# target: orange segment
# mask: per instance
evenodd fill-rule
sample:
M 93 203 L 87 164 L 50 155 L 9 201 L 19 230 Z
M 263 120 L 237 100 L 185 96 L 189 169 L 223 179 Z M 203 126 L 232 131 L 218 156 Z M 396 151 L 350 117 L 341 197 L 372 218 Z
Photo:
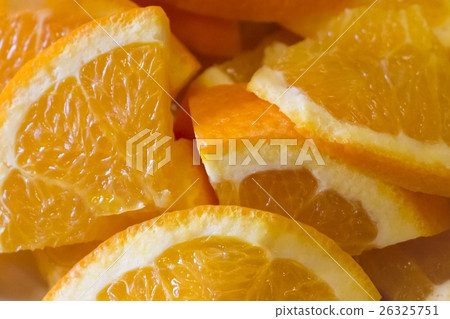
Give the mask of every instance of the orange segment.
M 323 36 L 301 42 L 289 48 L 279 47 L 266 57 L 267 66 L 260 69 L 249 84 L 249 89 L 260 97 L 278 106 L 296 125 L 297 130 L 303 135 L 312 138 L 332 155 L 341 158 L 373 175 L 410 190 L 446 196 L 450 196 L 450 140 L 448 98 L 450 70 L 450 63 L 447 50 L 441 45 L 424 18 L 419 6 L 410 6 L 404 9 L 389 8 L 389 2 L 382 2 L 367 13 L 324 55 L 314 63 L 333 41 L 334 37 Z M 331 22 L 330 29 L 341 24 L 341 17 Z
M 450 202 L 446 199 L 434 196 L 413 193 L 369 177 L 321 152 L 325 165 L 321 165 L 311 149 L 307 149 L 310 159 L 302 163 L 297 163 L 305 141 L 296 131 L 292 122 L 275 107 L 269 108 L 270 104 L 245 91 L 245 85 L 224 85 L 204 89 L 190 98 L 191 113 L 200 125 L 194 125 L 199 150 L 212 184 L 215 189 L 221 204 L 241 205 L 273 212 L 286 216 L 288 214 L 297 220 L 313 226 L 337 242 L 343 249 L 354 255 L 372 247 L 382 247 L 421 236 L 429 236 L 450 228 Z M 259 153 L 264 162 L 259 164 L 244 145 L 245 138 L 249 140 L 252 146 L 262 141 Z M 278 142 L 284 138 L 287 156 L 285 164 L 281 163 L 280 146 L 271 145 L 272 141 Z M 223 158 L 211 158 L 217 151 L 216 141 L 223 141 Z M 265 115 L 253 125 L 254 119 L 266 111 Z M 236 145 L 230 148 L 231 139 Z M 251 160 L 244 163 L 249 155 Z M 294 141 L 297 145 L 288 145 Z
M 380 297 L 366 276 L 352 259 L 330 240 L 313 229 L 303 225 L 303 229 L 291 220 L 277 215 L 255 210 L 233 206 L 201 206 L 191 210 L 169 213 L 158 219 L 134 226 L 105 242 L 76 265 L 46 296 L 46 300 L 241 300 L 337 300 L 375 300 Z M 306 232 L 318 242 L 313 242 Z M 322 248 L 333 257 L 333 261 Z
M 170 112 L 170 100 L 163 88 L 168 86 L 168 63 L 170 38 L 167 19 L 160 8 L 134 9 L 122 14 L 99 20 L 85 25 L 57 42 L 21 69 L 0 96 L 2 141 L 1 190 L 3 197 L 1 205 L 1 250 L 31 249 L 70 244 L 87 240 L 104 239 L 105 232 L 109 235 L 115 230 L 106 228 L 96 234 L 90 231 L 98 216 L 118 214 L 143 209 L 159 212 L 170 206 L 180 194 L 170 188 L 172 172 L 159 170 L 152 176 L 149 171 L 142 172 L 126 165 L 127 140 L 145 129 L 156 131 L 164 136 L 172 137 L 172 120 Z M 154 159 L 157 163 L 164 158 L 169 144 L 154 151 Z
M 450 232 L 448 231 L 441 234 L 427 238 L 420 238 L 403 243 L 378 250 L 369 251 L 356 258 L 357 260 L 374 282 L 379 289 L 385 300 L 447 300 L 450 296 L 450 257 L 449 253 L 450 249 Z

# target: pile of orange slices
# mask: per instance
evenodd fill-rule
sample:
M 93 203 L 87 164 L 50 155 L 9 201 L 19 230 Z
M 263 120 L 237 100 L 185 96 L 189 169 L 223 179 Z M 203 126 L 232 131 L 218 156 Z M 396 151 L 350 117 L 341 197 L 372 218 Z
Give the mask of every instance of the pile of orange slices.
M 261 1 L 249 0 L 92 0 L 0 0 L 0 299 L 7 300 L 350 300 L 450 300 L 450 0 L 344 0 Z

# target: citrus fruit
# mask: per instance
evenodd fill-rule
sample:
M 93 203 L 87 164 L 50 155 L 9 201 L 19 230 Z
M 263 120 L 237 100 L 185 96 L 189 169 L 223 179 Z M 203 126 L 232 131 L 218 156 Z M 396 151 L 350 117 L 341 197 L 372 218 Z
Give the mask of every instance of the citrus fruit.
M 293 218 L 314 227 L 334 240 L 346 251 L 354 255 L 372 247 L 382 247 L 414 238 L 436 234 L 450 227 L 450 201 L 442 197 L 414 193 L 387 184 L 365 175 L 335 159 L 329 157 L 314 146 L 313 141 L 302 138 L 296 131 L 292 122 L 276 108 L 270 108 L 262 118 L 252 126 L 254 119 L 271 105 L 247 91 L 245 85 L 225 85 L 208 88 L 192 96 L 189 101 L 192 115 L 198 123 L 194 128 L 200 153 L 210 180 L 217 193 L 220 204 L 240 205 L 269 211 Z M 255 156 L 250 150 L 249 145 L 258 149 Z
M 443 47 L 427 24 L 419 5 L 400 9 L 389 9 L 389 2 L 381 2 L 369 11 L 330 48 L 335 38 L 325 36 L 306 40 L 290 47 L 279 46 L 265 57 L 266 65 L 256 73 L 249 84 L 249 89 L 261 98 L 274 104 L 296 124 L 296 128 L 304 137 L 310 137 L 327 152 L 368 173 L 383 180 L 410 190 L 450 197 L 450 112 L 447 106 L 449 102 L 450 66 L 447 49 Z
M 91 225 L 100 216 L 114 215 L 144 209 L 148 211 L 163 211 L 173 205 L 180 194 L 173 191 L 171 178 L 180 176 L 177 170 L 157 169 L 170 150 L 170 141 L 157 149 L 157 142 L 136 141 L 143 149 L 140 155 L 138 147 L 132 149 L 136 154 L 127 154 L 127 144 L 148 129 L 168 141 L 173 134 L 169 97 L 165 89 L 168 83 L 168 66 L 170 35 L 167 18 L 159 7 L 136 9 L 88 23 L 61 39 L 24 66 L 9 83 L 0 96 L 0 133 L 3 145 L 0 164 L 2 201 L 0 207 L 1 251 L 42 248 L 104 238 L 105 231 L 109 237 L 115 229 L 100 228 L 100 233 L 91 231 Z M 153 159 L 143 170 L 128 165 L 127 156 L 135 155 L 143 160 L 145 142 L 154 148 Z M 189 158 L 189 154 L 183 154 L 183 162 Z M 189 186 L 197 177 L 185 183 Z
M 48 290 L 46 283 L 41 276 L 31 253 L 32 252 L 22 252 L 6 254 L 0 254 L 0 300 L 4 301 L 25 300 L 23 301 L 41 300 Z
M 366 252 L 356 258 L 357 260 L 371 278 L 379 290 L 385 300 L 405 300 L 409 301 L 418 300 L 449 300 L 450 296 L 450 231 L 448 231 L 432 237 L 415 239 L 407 242 L 384 248 Z
M 194 209 L 166 214 L 159 218 L 129 228 L 106 241 L 76 265 L 47 295 L 45 300 L 286 300 L 375 300 L 379 298 L 378 292 L 351 257 L 346 254 L 332 241 L 311 228 L 275 214 L 233 206 L 200 206 Z

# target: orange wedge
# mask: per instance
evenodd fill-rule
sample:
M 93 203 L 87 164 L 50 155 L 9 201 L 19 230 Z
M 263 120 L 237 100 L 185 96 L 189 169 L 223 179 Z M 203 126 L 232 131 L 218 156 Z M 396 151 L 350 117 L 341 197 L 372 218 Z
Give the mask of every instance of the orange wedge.
M 379 294 L 354 260 L 329 239 L 308 226 L 298 224 L 281 216 L 256 210 L 232 206 L 201 206 L 194 209 L 165 214 L 160 218 L 134 226 L 106 241 L 76 265 L 46 296 L 44 300 L 287 300 L 379 300 Z
M 192 115 L 198 123 L 194 128 L 200 153 L 211 182 L 217 193 L 220 204 L 240 205 L 269 211 L 294 218 L 299 221 L 311 225 L 334 240 L 345 250 L 354 255 L 373 247 L 382 247 L 414 238 L 436 234 L 450 227 L 450 201 L 444 198 L 410 192 L 369 177 L 335 159 L 331 158 L 297 133 L 292 122 L 276 108 L 245 90 L 245 85 L 224 85 L 205 89 L 191 97 L 189 103 Z M 256 155 L 251 154 L 249 146 L 259 145 Z M 254 119 L 266 110 L 266 114 L 252 126 Z M 282 158 L 282 148 L 287 156 Z
M 363 253 L 357 260 L 371 278 L 385 300 L 405 300 L 409 301 L 422 300 L 449 300 L 450 296 L 450 230 L 441 234 L 427 238 L 420 238 L 396 245 Z
M 324 35 L 314 39 L 306 40 L 290 47 L 279 46 L 267 51 L 266 65 L 257 72 L 249 84 L 249 89 L 261 98 L 274 104 L 296 124 L 296 128 L 303 136 L 313 138 L 322 149 L 373 176 L 410 190 L 450 197 L 450 112 L 449 107 L 450 63 L 447 50 L 438 40 L 426 21 L 419 6 L 410 6 L 406 8 L 390 8 L 389 0 L 374 6 L 328 50 L 335 38 Z M 343 16 L 330 23 L 330 30 L 341 27 Z
M 167 18 L 160 8 L 150 7 L 143 9 L 133 9 L 121 14 L 91 22 L 58 41 L 21 69 L 0 95 L 0 133 L 3 145 L 0 164 L 2 200 L 0 206 L 0 251 L 32 249 L 63 245 L 104 238 L 115 230 L 105 227 L 95 231 L 91 227 L 98 217 L 119 214 L 143 209 L 156 212 L 168 209 L 187 188 L 178 193 L 174 188 L 173 175 L 179 178 L 180 170 L 157 169 L 170 150 L 170 141 L 157 149 L 154 145 L 153 159 L 142 171 L 127 164 L 127 143 L 146 129 L 169 139 L 173 136 L 169 96 L 166 89 L 169 83 L 168 68 L 170 35 Z M 177 185 L 190 186 L 198 177 L 191 180 Z M 189 166 L 189 152 L 183 158 Z

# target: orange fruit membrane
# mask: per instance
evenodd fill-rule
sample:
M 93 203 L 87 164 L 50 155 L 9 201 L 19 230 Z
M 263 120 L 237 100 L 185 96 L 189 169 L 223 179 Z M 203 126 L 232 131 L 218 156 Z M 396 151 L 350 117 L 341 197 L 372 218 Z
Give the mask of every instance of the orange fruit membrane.
M 385 300 L 405 300 L 409 301 L 418 300 L 449 300 L 450 296 L 450 230 L 435 236 L 426 238 L 420 238 L 384 248 L 366 252 L 357 257 L 357 261 L 364 269 L 371 278 L 379 290 Z
M 296 124 L 296 128 L 303 136 L 313 138 L 322 149 L 375 177 L 410 190 L 450 197 L 450 111 L 447 106 L 450 102 L 450 63 L 447 50 L 440 42 L 428 25 L 420 7 L 415 5 L 404 8 L 390 8 L 388 0 L 375 6 L 364 15 L 328 50 L 335 38 L 331 30 L 329 36 L 323 35 L 289 47 L 278 45 L 266 50 L 265 65 L 254 76 L 249 84 L 249 89 L 261 98 L 275 105 Z M 340 29 L 344 17 L 340 16 L 330 23 L 330 30 Z
M 275 107 L 246 91 L 245 85 L 222 85 L 204 89 L 190 98 L 191 113 L 198 123 L 194 128 L 200 154 L 221 205 L 240 205 L 274 212 L 310 225 L 331 238 L 353 256 L 373 247 L 383 247 L 414 238 L 433 235 L 450 228 L 450 201 L 440 197 L 410 192 L 363 174 L 352 167 L 330 157 L 314 144 L 314 140 L 304 139 L 296 131 L 293 123 Z M 264 116 L 252 126 L 255 118 L 265 112 Z
M 131 227 L 109 239 L 82 260 L 52 288 L 44 300 L 376 300 L 380 298 L 378 293 L 359 266 L 331 240 L 308 226 L 299 224 L 278 215 L 251 209 L 232 206 L 200 206 L 193 209 L 165 214 L 159 218 Z

